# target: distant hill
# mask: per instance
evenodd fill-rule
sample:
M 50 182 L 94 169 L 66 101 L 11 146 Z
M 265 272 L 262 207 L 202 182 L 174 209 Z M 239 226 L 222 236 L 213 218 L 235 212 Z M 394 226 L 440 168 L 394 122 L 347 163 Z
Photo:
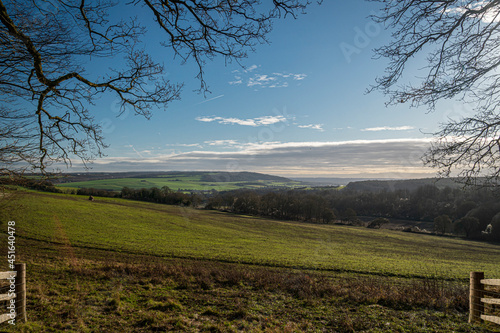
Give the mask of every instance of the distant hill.
M 250 172 L 212 172 L 208 173 L 204 173 L 201 178 L 201 181 L 210 182 L 244 182 L 263 181 L 286 182 L 291 182 L 292 180 L 284 177 L 274 176 L 265 174 Z
M 441 189 L 446 187 L 455 188 L 459 188 L 463 186 L 462 184 L 451 178 L 444 179 L 440 178 L 426 178 L 422 179 L 396 180 L 374 180 L 351 182 L 345 188 L 351 190 L 377 192 L 386 191 L 405 190 L 412 191 L 426 185 L 432 185 Z
M 334 177 L 336 178 L 324 177 L 294 177 L 291 179 L 302 182 L 307 185 L 314 186 L 335 186 L 346 185 L 352 182 L 358 182 L 363 181 L 374 180 L 371 178 L 340 178 Z M 380 180 L 391 180 L 389 179 L 377 179 Z
M 199 177 L 200 181 L 209 182 L 246 182 L 257 181 L 292 182 L 290 179 L 282 177 L 252 172 L 213 172 L 195 171 L 191 172 L 175 171 L 168 171 L 164 172 L 104 172 L 72 173 L 65 173 L 53 183 L 81 182 L 85 181 L 130 178 L 154 178 L 185 177 Z
M 188 172 L 171 171 L 167 172 L 136 172 L 114 173 L 78 173 L 66 174 L 59 179 L 53 181 L 59 187 L 82 188 L 90 188 L 115 191 L 119 191 L 125 187 L 135 189 L 156 187 L 160 188 L 167 186 L 172 189 L 186 192 L 193 191 L 209 191 L 213 190 L 222 191 L 241 189 L 253 189 L 270 188 L 274 189 L 283 188 L 295 188 L 306 187 L 300 182 L 291 180 L 287 178 L 251 172 Z
M 100 180 L 116 179 L 129 178 L 153 178 L 167 173 L 165 172 L 80 172 L 78 173 L 64 173 L 59 176 L 55 179 L 51 179 L 53 183 L 56 184 L 72 182 L 80 182 Z

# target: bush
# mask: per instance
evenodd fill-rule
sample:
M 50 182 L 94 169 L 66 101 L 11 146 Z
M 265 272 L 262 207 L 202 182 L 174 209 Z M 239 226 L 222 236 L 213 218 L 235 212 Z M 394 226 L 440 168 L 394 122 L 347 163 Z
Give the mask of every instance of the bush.
M 374 229 L 378 229 L 384 224 L 386 224 L 390 222 L 387 218 L 377 218 L 377 219 L 370 221 L 366 227 L 369 228 Z

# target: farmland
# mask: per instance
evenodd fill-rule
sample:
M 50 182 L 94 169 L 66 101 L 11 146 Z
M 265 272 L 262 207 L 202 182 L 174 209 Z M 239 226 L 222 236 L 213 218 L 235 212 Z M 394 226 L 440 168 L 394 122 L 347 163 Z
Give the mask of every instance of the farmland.
M 317 327 L 330 327 L 330 331 L 418 331 L 427 325 L 432 332 L 445 332 L 453 330 L 487 332 L 486 328 L 466 326 L 466 311 L 459 311 L 466 302 L 466 282 L 470 270 L 480 270 L 493 277 L 500 276 L 498 265 L 500 250 L 498 245 L 427 235 L 355 227 L 288 222 L 180 207 L 104 198 L 91 202 L 79 196 L 28 192 L 21 195 L 11 195 L 1 211 L 1 221 L 15 220 L 18 240 L 18 261 L 28 262 L 28 280 L 32 322 L 23 326 L 28 331 L 67 330 L 90 331 L 102 330 L 143 331 L 159 330 L 198 331 L 320 331 Z M 430 303 L 429 290 L 419 291 L 426 300 L 416 297 L 405 300 L 406 294 L 421 287 L 418 281 L 433 281 L 434 290 L 447 290 L 448 294 L 440 294 Z M 407 318 L 414 316 L 421 319 L 413 321 Z
M 94 174 L 91 179 L 82 181 L 71 181 L 76 177 L 70 175 L 66 182 L 58 184 L 59 187 L 66 188 L 90 188 L 115 191 L 119 191 L 124 187 L 136 189 L 156 187 L 160 188 L 167 186 L 175 191 L 211 191 L 209 190 L 223 191 L 239 189 L 279 188 L 289 188 L 304 187 L 304 185 L 297 181 L 293 181 L 285 178 L 253 173 L 227 173 L 205 172 L 167 172 L 163 173 L 150 173 L 123 175 L 123 178 L 119 178 L 121 174 L 115 174 L 111 177 L 103 175 L 101 180 Z

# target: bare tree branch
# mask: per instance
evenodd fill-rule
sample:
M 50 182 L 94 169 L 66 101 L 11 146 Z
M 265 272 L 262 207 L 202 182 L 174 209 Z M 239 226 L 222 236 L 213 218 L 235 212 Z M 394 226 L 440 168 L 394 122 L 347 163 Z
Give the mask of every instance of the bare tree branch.
M 130 107 L 136 114 L 150 118 L 155 108 L 167 108 L 172 101 L 179 99 L 182 83 L 174 84 L 165 79 L 165 68 L 148 54 L 141 41 L 148 36 L 144 25 L 157 24 L 165 34 L 163 45 L 171 50 L 184 61 L 194 61 L 197 65 L 201 91 L 208 90 L 202 71 L 206 60 L 220 55 L 229 61 L 242 59 L 259 43 L 265 42 L 274 19 L 289 15 L 293 17 L 306 8 L 308 0 L 275 0 L 264 4 L 257 0 L 188 0 L 136 0 L 129 2 L 78 0 L 0 1 L 0 100 L 3 106 L 0 110 L 0 174 L 25 168 L 44 171 L 55 162 L 70 164 L 75 157 L 85 163 L 103 155 L 105 145 L 101 128 L 94 118 L 94 101 L 104 94 L 113 94 L 119 98 L 120 112 Z M 89 66 L 109 57 L 125 59 L 103 75 L 97 75 L 88 70 Z M 151 14 L 151 22 L 142 22 L 132 15 L 117 18 L 111 11 L 127 13 L 127 8 L 141 7 Z
M 477 113 L 473 116 L 447 122 L 441 125 L 441 130 L 435 134 L 436 142 L 423 158 L 425 163 L 440 170 L 440 174 L 446 176 L 457 174 L 467 183 L 477 182 L 478 177 L 485 177 L 492 184 L 496 184 L 500 175 L 498 143 L 500 136 L 500 85 L 500 0 L 475 1 L 471 0 L 433 1 L 409 0 L 405 1 L 385 0 L 371 0 L 382 4 L 381 14 L 372 16 L 375 21 L 386 25 L 392 32 L 392 42 L 374 51 L 378 57 L 388 58 L 389 62 L 384 75 L 376 79 L 376 84 L 369 91 L 379 90 L 385 93 L 389 98 L 388 104 L 409 103 L 413 106 L 427 106 L 431 112 L 436 109 L 438 101 L 453 98 L 472 104 Z M 411 78 L 411 83 L 401 82 L 408 66 L 418 55 L 426 55 L 427 64 L 424 78 Z

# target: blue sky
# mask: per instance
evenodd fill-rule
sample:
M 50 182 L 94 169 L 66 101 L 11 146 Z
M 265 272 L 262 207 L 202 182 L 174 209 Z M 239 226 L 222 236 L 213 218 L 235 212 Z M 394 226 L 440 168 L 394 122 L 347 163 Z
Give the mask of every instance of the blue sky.
M 377 75 L 382 75 L 386 64 L 385 60 L 374 60 L 372 49 L 388 41 L 389 33 L 367 17 L 377 9 L 376 4 L 360 0 L 339 2 L 327 0 L 320 6 L 312 5 L 304 16 L 276 21 L 273 31 L 268 37 L 271 43 L 261 45 L 242 62 L 243 67 L 235 63 L 225 64 L 223 58 L 207 62 L 204 73 L 211 93 L 204 96 L 193 91 L 200 87 L 193 62 L 182 65 L 153 40 L 146 41 L 157 60 L 164 61 L 170 81 L 186 83 L 179 101 L 174 102 L 165 110 L 157 110 L 149 121 L 128 111 L 118 117 L 117 99 L 113 96 L 102 98 L 93 111 L 103 126 L 105 138 L 110 147 L 105 150 L 106 157 L 95 161 L 91 166 L 92 171 L 166 171 L 170 170 L 191 171 L 252 171 L 292 177 L 335 177 L 410 178 L 434 176 L 435 171 L 421 165 L 420 157 L 429 145 L 430 133 L 437 129 L 439 123 L 471 112 L 462 103 L 451 101 L 441 103 L 435 112 L 431 113 L 404 105 L 385 107 L 386 97 L 377 92 L 365 94 Z M 75 163 L 71 171 L 79 171 L 79 164 Z M 418 75 L 418 70 L 414 70 L 410 75 Z

